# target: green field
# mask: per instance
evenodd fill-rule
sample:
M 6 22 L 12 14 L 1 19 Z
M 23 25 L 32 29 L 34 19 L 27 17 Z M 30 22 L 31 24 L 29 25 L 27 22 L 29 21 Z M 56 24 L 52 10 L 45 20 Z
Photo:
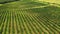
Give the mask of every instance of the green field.
M 4 4 L 0 4 L 0 34 L 60 34 L 60 6 L 56 4 L 50 4 L 46 2 L 47 3 L 43 2 L 24 2 L 20 1 L 17 1 L 13 2 Z

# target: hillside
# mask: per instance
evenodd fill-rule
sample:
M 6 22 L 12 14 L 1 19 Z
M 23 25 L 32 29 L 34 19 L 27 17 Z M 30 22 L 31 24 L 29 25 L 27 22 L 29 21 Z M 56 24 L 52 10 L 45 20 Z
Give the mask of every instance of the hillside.
M 43 2 L 36 2 L 28 1 L 30 2 L 20 1 L 16 1 L 14 2 L 7 3 L 5 4 L 1 4 L 0 7 L 0 34 L 54 34 L 52 33 L 57 34 L 59 34 L 60 32 L 60 6 L 57 4 L 52 4 L 45 2 L 47 3 Z

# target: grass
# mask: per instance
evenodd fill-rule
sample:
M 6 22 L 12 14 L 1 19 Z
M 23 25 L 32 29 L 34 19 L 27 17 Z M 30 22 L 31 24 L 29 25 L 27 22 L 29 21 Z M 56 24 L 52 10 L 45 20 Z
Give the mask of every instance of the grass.
M 43 1 L 44 2 L 55 3 L 60 4 L 60 0 L 56 1 L 58 0 L 35 0 L 38 2 Z
M 60 9 L 59 11 L 60 7 L 55 6 L 51 6 L 48 4 L 43 3 L 31 2 L 22 2 L 16 1 L 18 2 L 13 2 L 4 4 L 0 6 L 0 34 L 59 34 L 60 32 Z M 45 7 L 42 7 L 43 6 Z M 37 8 L 34 8 L 35 7 Z M 26 8 L 27 8 L 27 9 L 26 10 Z

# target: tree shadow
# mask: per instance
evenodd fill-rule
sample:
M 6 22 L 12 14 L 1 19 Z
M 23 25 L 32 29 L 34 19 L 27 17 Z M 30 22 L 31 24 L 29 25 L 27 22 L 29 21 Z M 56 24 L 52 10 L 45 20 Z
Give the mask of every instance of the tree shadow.
M 3 4 L 11 2 L 18 1 L 20 0 L 11 0 L 13 1 L 8 1 L 0 2 L 0 4 Z

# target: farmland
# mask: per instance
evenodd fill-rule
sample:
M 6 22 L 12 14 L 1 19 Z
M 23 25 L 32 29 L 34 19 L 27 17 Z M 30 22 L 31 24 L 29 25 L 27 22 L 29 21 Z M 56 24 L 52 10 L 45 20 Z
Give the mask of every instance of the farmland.
M 51 6 L 51 5 L 47 3 L 45 5 L 45 3 L 31 2 L 24 2 L 16 1 L 18 2 L 13 2 L 0 5 L 0 34 L 60 34 L 60 7 L 54 6 L 55 5 Z

